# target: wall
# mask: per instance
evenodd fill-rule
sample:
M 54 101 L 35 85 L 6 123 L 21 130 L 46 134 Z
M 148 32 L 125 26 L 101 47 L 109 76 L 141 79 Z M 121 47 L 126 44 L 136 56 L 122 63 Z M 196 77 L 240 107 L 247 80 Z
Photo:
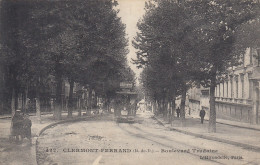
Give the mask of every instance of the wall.
M 237 66 L 231 67 L 227 70 L 228 74 L 223 76 L 221 80 L 217 85 L 215 90 L 216 104 L 216 108 L 217 118 L 246 122 L 254 124 L 258 123 L 260 117 L 259 112 L 259 95 L 260 69 L 258 60 L 257 56 L 258 56 L 256 49 L 248 48 L 243 56 L 241 65 Z M 206 111 L 209 111 L 209 95 L 205 94 L 206 89 L 201 87 L 199 88 L 194 88 L 190 89 L 188 94 L 190 102 L 189 107 L 194 110 L 191 111 L 197 113 L 198 109 L 204 107 Z M 205 112 L 208 114 L 210 112 Z

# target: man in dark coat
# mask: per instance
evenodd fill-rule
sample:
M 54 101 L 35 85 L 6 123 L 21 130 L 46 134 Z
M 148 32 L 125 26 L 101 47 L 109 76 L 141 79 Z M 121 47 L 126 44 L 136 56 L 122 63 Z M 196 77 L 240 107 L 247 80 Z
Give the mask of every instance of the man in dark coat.
M 23 129 L 23 119 L 24 121 L 23 115 L 22 115 L 20 110 L 16 110 L 14 116 L 13 115 L 12 120 L 11 135 L 14 136 L 16 139 L 16 141 L 19 141 L 19 137 L 20 135 L 22 139 Z
M 201 122 L 201 124 L 203 124 L 204 118 L 206 113 L 204 109 L 203 108 L 200 112 Z
M 29 139 L 31 145 L 31 129 L 32 123 L 30 119 L 29 120 L 29 115 L 27 115 L 29 114 L 25 115 L 24 122 L 23 122 L 24 136 L 28 139 Z
M 180 115 L 180 110 L 179 106 L 176 110 L 177 116 L 179 119 Z

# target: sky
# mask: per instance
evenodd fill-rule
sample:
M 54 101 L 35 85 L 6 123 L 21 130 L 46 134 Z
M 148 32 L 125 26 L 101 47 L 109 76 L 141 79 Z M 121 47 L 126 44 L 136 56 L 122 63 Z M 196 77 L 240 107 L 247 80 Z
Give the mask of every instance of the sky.
M 126 24 L 126 29 L 127 37 L 129 40 L 129 44 L 128 49 L 129 47 L 129 53 L 127 56 L 128 62 L 133 71 L 135 72 L 137 77 L 140 75 L 141 69 L 137 69 L 134 64 L 131 63 L 131 58 L 136 59 L 136 55 L 135 52 L 137 51 L 132 45 L 132 41 L 133 39 L 136 35 L 137 30 L 138 30 L 136 25 L 139 19 L 141 19 L 145 12 L 144 8 L 145 6 L 145 0 L 117 0 L 119 5 L 116 7 L 120 10 L 119 15 L 119 17 L 121 17 L 123 23 Z

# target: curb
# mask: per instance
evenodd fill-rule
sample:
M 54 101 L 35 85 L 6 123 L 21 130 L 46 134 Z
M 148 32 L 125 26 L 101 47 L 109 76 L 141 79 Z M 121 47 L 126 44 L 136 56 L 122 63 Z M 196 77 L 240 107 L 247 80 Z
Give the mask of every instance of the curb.
M 5 119 L 12 118 L 12 115 L 8 116 L 10 115 L 6 116 L 1 116 L 0 114 L 0 119 Z M 42 116 L 53 114 L 53 112 L 42 112 L 41 115 Z M 30 117 L 31 116 L 36 116 L 36 115 L 35 111 L 34 113 L 28 113 Z M 67 113 L 67 111 L 63 111 L 62 113 Z
M 72 122 L 83 121 L 81 120 L 87 119 L 91 117 L 94 117 L 92 116 L 87 116 L 83 117 L 75 118 L 64 120 L 58 121 L 50 124 L 46 126 L 39 131 L 38 135 L 37 140 L 39 136 L 40 137 L 42 133 L 46 130 L 50 128 L 52 128 L 60 124 Z
M 84 116 L 70 119 L 58 121 L 50 124 L 46 126 L 39 131 L 37 139 L 38 139 L 39 135 L 40 137 L 42 133 L 46 130 L 50 128 L 52 128 L 60 124 L 66 123 L 73 122 L 83 121 L 90 118 L 91 119 L 96 119 L 98 117 L 105 116 L 107 115 L 102 114 L 104 115 L 89 116 Z
M 260 152 L 260 147 L 255 146 L 247 144 L 231 141 L 232 140 L 223 139 L 215 137 L 208 136 L 199 134 L 186 131 L 174 128 L 172 128 L 165 126 L 163 122 L 162 122 L 154 116 L 152 118 L 156 120 L 158 123 L 171 131 L 175 131 L 185 134 L 193 136 L 200 138 L 201 138 L 214 141 L 220 142 L 232 145 L 241 147 L 248 150 L 252 150 L 258 152 Z M 231 126 L 233 126 L 232 124 Z
M 4 119 L 13 118 L 10 116 L 6 116 L 4 117 L 0 117 L 0 119 Z
M 260 129 L 258 128 L 249 127 L 243 126 L 232 124 L 221 122 L 216 121 L 216 123 L 223 124 L 221 125 L 226 125 L 235 127 L 247 129 L 258 131 L 260 131 Z M 208 119 L 204 119 L 206 121 L 210 121 Z M 197 119 L 199 119 L 198 117 Z M 195 119 L 195 118 L 194 117 L 194 119 Z
M 12 118 L 12 114 L 11 116 L 0 116 L 0 119 L 5 119 Z M 42 116 L 52 114 L 54 113 L 52 112 L 47 112 L 49 113 L 44 113 L 40 115 Z M 30 114 L 29 112 L 29 116 L 36 116 L 36 114 L 32 113 Z
M 253 130 L 258 131 L 260 131 L 260 129 L 256 128 L 249 127 L 236 125 L 225 123 L 221 122 L 217 122 L 217 123 L 230 126 L 241 128 Z
M 37 150 L 38 152 L 38 143 L 39 145 L 38 139 L 43 133 L 45 131 L 48 129 L 53 128 L 58 125 L 60 124 L 69 123 L 83 121 L 87 119 L 96 119 L 97 117 L 106 116 L 108 115 L 104 114 L 106 115 L 102 114 L 104 115 L 92 116 L 83 116 L 78 118 L 74 118 L 66 120 L 58 121 L 50 124 L 46 126 L 39 131 L 37 139 L 36 138 L 35 149 L 36 161 L 37 165 L 39 164 L 38 159 Z
M 258 131 L 260 131 L 260 128 L 255 128 L 251 127 L 243 126 L 232 124 L 227 123 L 223 122 L 216 121 L 216 123 L 220 124 L 225 125 L 231 126 L 239 128 L 248 129 Z M 192 119 L 196 119 L 200 120 L 200 118 L 192 117 Z M 204 121 L 210 121 L 208 119 L 204 119 Z

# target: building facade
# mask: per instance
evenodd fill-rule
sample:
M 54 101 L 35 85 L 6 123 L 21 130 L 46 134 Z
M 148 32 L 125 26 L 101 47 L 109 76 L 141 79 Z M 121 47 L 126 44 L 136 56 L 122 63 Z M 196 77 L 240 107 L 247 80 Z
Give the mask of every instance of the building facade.
M 217 118 L 221 118 L 256 124 L 260 123 L 259 106 L 260 69 L 260 49 L 256 49 L 248 48 L 242 60 L 242 64 L 238 66 L 235 66 L 229 69 L 226 77 L 221 81 L 217 85 L 215 89 L 216 107 Z M 202 88 L 196 88 L 189 90 L 189 107 L 194 111 L 203 108 L 207 111 L 209 111 L 209 89 Z

